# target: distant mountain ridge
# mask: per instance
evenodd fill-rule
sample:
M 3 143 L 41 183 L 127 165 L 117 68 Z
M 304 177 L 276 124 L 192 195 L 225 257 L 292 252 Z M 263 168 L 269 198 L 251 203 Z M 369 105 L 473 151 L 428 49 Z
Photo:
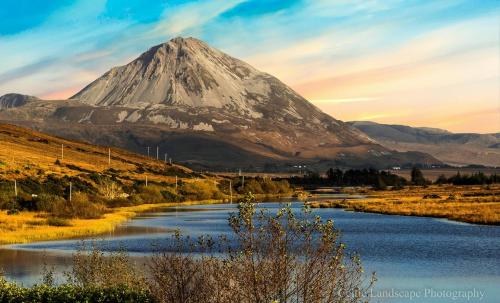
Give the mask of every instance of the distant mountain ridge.
M 36 101 L 40 100 L 37 97 L 31 96 L 12 93 L 8 94 L 6 94 L 2 96 L 0 96 L 0 110 L 5 109 L 13 108 L 22 106 L 31 101 Z
M 220 51 L 197 39 L 179 37 L 153 47 L 128 64 L 113 68 L 87 86 L 68 100 L 36 100 L 0 110 L 0 119 L 27 126 L 61 136 L 102 144 L 117 146 L 144 153 L 146 146 L 157 146 L 176 160 L 196 168 L 219 169 L 245 168 L 259 170 L 275 169 L 302 164 L 321 167 L 336 166 L 355 167 L 424 164 L 440 163 L 435 158 L 420 152 L 395 152 L 379 145 L 363 133 L 347 124 L 324 113 L 290 88 L 274 77 Z
M 454 133 L 440 129 L 381 124 L 367 121 L 354 121 L 348 123 L 387 148 L 394 149 L 400 151 L 416 150 L 428 153 L 440 160 L 446 163 L 454 165 L 465 165 L 476 164 L 490 166 L 500 167 L 500 133 L 485 134 L 467 133 Z

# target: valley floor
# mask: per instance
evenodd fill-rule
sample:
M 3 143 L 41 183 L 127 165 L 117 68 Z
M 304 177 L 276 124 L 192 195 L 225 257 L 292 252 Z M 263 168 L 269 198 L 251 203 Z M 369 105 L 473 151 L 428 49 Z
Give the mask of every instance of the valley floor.
M 500 225 L 500 185 L 480 186 L 459 186 L 447 185 L 439 186 L 436 185 L 427 187 L 410 187 L 400 190 L 372 191 L 367 192 L 366 198 L 360 199 L 342 199 L 317 202 L 308 202 L 312 208 L 342 208 L 353 211 L 397 215 L 434 217 L 445 218 L 456 221 L 478 224 L 495 225 Z

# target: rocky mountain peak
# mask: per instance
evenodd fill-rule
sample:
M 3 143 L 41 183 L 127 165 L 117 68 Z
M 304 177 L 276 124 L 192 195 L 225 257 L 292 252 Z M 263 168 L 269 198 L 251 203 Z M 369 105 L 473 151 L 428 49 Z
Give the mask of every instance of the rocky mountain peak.
M 192 38 L 185 38 L 177 37 L 165 43 L 152 47 L 129 64 L 114 68 L 72 97 L 90 105 L 105 106 L 115 105 L 139 108 L 143 108 L 153 105 L 182 105 L 192 107 L 235 107 L 248 109 L 249 94 L 258 94 L 263 95 L 269 92 L 269 86 L 259 81 L 264 75 L 245 63 L 210 47 L 202 41 Z

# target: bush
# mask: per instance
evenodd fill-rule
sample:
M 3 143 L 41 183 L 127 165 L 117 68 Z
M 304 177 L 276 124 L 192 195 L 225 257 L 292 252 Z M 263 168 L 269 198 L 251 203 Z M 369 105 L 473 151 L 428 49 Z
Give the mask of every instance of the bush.
M 161 193 L 163 197 L 166 202 L 181 202 L 184 200 L 183 197 L 182 197 L 175 193 L 171 191 L 167 190 L 162 190 Z
M 116 198 L 114 199 L 113 199 L 105 201 L 106 206 L 111 208 L 122 207 L 132 206 L 140 204 L 138 202 L 138 201 L 131 198 Z
M 44 193 L 42 193 L 37 196 L 34 200 L 36 205 L 37 210 L 47 212 L 51 212 L 57 207 L 64 204 L 66 201 L 64 198 L 56 195 Z
M 131 289 L 123 286 L 103 287 L 84 287 L 68 284 L 58 286 L 44 285 L 37 285 L 31 288 L 24 288 L 8 282 L 0 276 L 0 302 L 12 302 L 35 303 L 43 302 L 60 303 L 73 302 L 77 303 L 98 302 L 106 303 L 133 302 L 145 302 L 143 303 L 156 302 L 151 295 L 146 289 L 140 290 Z
M 142 186 L 138 187 L 137 192 L 134 199 L 136 201 L 135 203 L 139 202 L 140 203 L 161 203 L 165 201 L 161 192 L 162 188 L 158 186 L 154 185 L 149 185 L 151 186 Z
M 97 247 L 97 243 L 91 243 L 89 247 L 83 241 L 73 257 L 73 269 L 68 275 L 68 279 L 72 284 L 84 287 L 103 287 L 110 288 L 118 286 L 124 287 L 138 291 L 143 289 L 147 289 L 146 279 L 144 277 L 144 273 L 138 271 L 131 259 L 124 251 L 112 252 L 106 254 Z
M 202 180 L 193 182 L 183 183 L 179 191 L 186 200 L 197 200 L 218 199 L 223 199 L 223 194 L 219 190 L 217 186 L 211 181 L 205 180 Z
M 281 208 L 275 216 L 266 211 L 257 211 L 253 196 L 247 195 L 240 203 L 237 214 L 230 215 L 229 222 L 237 244 L 217 243 L 209 237 L 202 237 L 192 244 L 190 239 L 181 237 L 178 233 L 174 236 L 173 246 L 153 258 L 150 267 L 152 274 L 151 290 L 159 302 L 344 302 L 367 302 L 373 279 L 365 286 L 362 268 L 359 259 L 355 256 L 348 257 L 344 250 L 345 246 L 339 242 L 339 233 L 334 229 L 332 220 L 324 222 L 312 216 L 308 209 L 304 209 L 302 214 L 296 216 L 290 207 Z M 196 257 L 188 252 L 205 252 Z
M 245 179 L 245 183 L 242 187 L 242 182 L 236 184 L 237 191 L 241 194 L 251 193 L 256 194 L 283 194 L 290 193 L 291 189 L 289 184 L 287 180 L 281 180 L 277 181 L 269 178 L 253 178 L 249 179 Z
M 48 217 L 46 223 L 50 226 L 64 227 L 65 226 L 71 226 L 70 222 L 66 219 L 54 217 Z
M 104 205 L 98 203 L 94 203 L 89 200 L 89 196 L 85 193 L 77 192 L 72 195 L 71 201 L 57 198 L 54 198 L 53 203 L 49 204 L 47 202 L 47 211 L 54 216 L 62 218 L 69 218 L 92 219 L 99 218 L 107 211 Z

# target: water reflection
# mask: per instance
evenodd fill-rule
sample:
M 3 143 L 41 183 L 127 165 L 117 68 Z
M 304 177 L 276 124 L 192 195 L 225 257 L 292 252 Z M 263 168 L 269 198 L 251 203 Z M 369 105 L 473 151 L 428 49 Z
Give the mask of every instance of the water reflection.
M 378 214 L 347 212 L 340 209 L 315 209 L 314 213 L 325 219 L 333 218 L 337 227 L 342 231 L 342 238 L 350 251 L 357 251 L 361 256 L 366 272 L 376 271 L 379 278 L 377 290 L 394 288 L 423 290 L 430 287 L 437 289 L 478 289 L 486 292 L 486 296 L 481 302 L 496 302 L 496 298 L 500 297 L 500 263 L 498 259 L 500 250 L 500 226 L 483 226 L 468 224 L 458 224 L 442 219 L 382 215 Z M 179 228 L 182 233 L 195 237 L 208 234 L 215 237 L 219 235 L 230 235 L 227 219 L 229 213 L 236 211 L 236 205 L 217 205 L 193 206 L 163 209 L 157 212 L 145 214 L 130 221 L 111 234 L 104 236 L 100 243 L 105 250 L 115 250 L 124 247 L 136 257 L 147 256 L 171 240 L 172 231 Z M 57 266 L 57 270 L 64 270 L 71 260 L 71 253 L 79 241 L 67 240 L 14 246 L 0 250 L 0 265 L 9 279 L 29 284 L 37 280 L 44 261 L 48 264 Z M 411 302 L 462 302 L 459 300 L 447 300 L 432 298 L 420 298 Z M 276 203 L 259 204 L 274 211 L 282 204 Z M 300 211 L 303 203 L 292 203 L 293 210 Z M 373 301 L 396 302 L 402 301 L 387 299 Z

